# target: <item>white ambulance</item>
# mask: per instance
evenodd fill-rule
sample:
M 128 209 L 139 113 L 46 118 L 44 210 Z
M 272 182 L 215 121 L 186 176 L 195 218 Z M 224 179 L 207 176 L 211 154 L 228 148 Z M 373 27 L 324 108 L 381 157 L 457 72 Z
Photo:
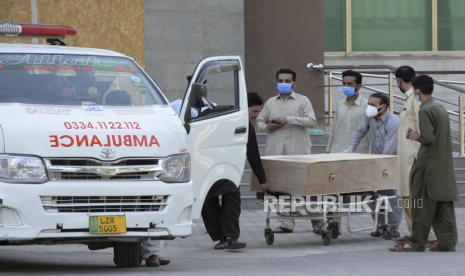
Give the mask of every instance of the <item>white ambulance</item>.
M 90 249 L 114 247 L 114 264 L 125 267 L 140 265 L 140 241 L 147 238 L 166 239 L 190 236 L 192 229 L 192 219 L 199 217 L 206 194 L 215 183 L 225 182 L 238 187 L 244 167 L 248 127 L 246 88 L 241 60 L 235 56 L 206 58 L 199 63 L 187 88 L 179 116 L 177 116 L 158 87 L 132 58 L 107 50 L 44 45 L 14 44 L 0 44 L 0 245 L 47 244 L 75 243 L 88 245 Z M 0 23 L 0 34 L 57 37 L 74 34 L 74 30 L 63 26 L 23 25 Z M 201 102 L 213 102 L 216 104 L 201 108 Z

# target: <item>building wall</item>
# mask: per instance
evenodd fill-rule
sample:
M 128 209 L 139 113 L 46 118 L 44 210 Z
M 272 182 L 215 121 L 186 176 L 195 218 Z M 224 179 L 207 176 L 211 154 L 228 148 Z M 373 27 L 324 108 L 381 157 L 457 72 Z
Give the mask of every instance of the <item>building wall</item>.
M 8 22 L 23 23 L 31 23 L 31 13 L 30 0 L 2 0 L 1 3 L 2 7 L 0 10 L 0 21 Z M 0 36 L 0 43 L 13 43 L 11 42 L 20 43 L 31 43 L 31 38 L 6 37 Z
M 141 64 L 144 65 L 144 22 L 143 18 L 144 10 L 144 0 L 37 0 L 38 24 L 56 24 L 72 26 L 77 30 L 77 35 L 65 39 L 66 43 L 71 46 L 111 49 L 133 57 Z M 18 23 L 31 23 L 31 0 L 2 0 L 2 7 L 0 10 L 0 20 L 7 21 Z M 31 39 L 2 37 L 0 42 L 23 42 L 30 43 Z
M 323 0 L 292 0 L 288 1 L 276 0 L 247 0 L 245 4 L 245 37 L 247 85 L 249 90 L 258 92 L 265 99 L 277 95 L 275 74 L 281 68 L 290 68 L 297 72 L 296 91 L 308 97 L 311 101 L 318 119 L 322 119 L 324 115 L 324 102 L 323 73 L 316 71 L 310 71 L 306 68 L 307 62 L 322 63 L 324 58 L 323 31 Z
M 186 76 L 191 74 L 199 61 L 206 57 L 218 55 L 235 55 L 244 56 L 244 33 L 243 0 L 145 0 L 145 58 L 146 70 L 157 83 L 165 94 L 170 100 L 181 98 L 184 94 L 187 85 Z

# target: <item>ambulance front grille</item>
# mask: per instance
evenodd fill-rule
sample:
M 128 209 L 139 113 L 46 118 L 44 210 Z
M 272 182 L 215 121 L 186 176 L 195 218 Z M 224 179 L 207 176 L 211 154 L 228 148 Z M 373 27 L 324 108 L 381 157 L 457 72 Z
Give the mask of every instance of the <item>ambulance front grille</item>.
M 73 158 L 69 159 L 63 158 L 45 159 L 49 179 L 54 180 L 70 181 L 75 180 L 157 180 L 162 170 L 162 164 L 163 160 L 151 158 L 129 158 L 112 161 L 102 161 L 90 158 Z
M 146 196 L 41 196 L 42 205 L 45 211 L 51 213 L 83 213 L 122 212 L 161 212 L 166 207 L 169 195 L 148 195 Z
M 54 178 L 58 180 L 114 180 L 138 180 L 145 179 L 147 180 L 156 178 L 153 173 L 150 177 L 149 172 L 131 173 L 124 173 L 109 177 L 99 176 L 101 175 L 90 173 L 73 173 L 63 172 L 61 173 L 55 173 Z

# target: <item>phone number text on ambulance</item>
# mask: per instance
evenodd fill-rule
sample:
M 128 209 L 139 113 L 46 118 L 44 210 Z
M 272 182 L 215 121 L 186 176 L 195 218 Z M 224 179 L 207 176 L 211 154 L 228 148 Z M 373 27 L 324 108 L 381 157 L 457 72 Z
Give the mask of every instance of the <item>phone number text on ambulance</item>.
M 72 122 L 64 122 L 64 127 L 67 129 L 117 129 L 121 130 L 128 129 L 140 130 L 141 128 L 139 122 L 106 122 L 104 121 L 92 122 L 74 121 Z

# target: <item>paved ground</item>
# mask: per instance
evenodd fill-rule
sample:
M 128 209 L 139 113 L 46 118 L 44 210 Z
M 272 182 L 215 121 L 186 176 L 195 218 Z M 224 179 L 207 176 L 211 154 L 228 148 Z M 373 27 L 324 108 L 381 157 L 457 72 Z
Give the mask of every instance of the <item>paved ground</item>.
M 272 246 L 266 246 L 263 235 L 264 213 L 259 210 L 243 211 L 241 218 L 242 239 L 248 243 L 247 249 L 237 252 L 214 251 L 211 247 L 215 244 L 209 240 L 202 223 L 195 225 L 193 237 L 166 242 L 162 255 L 172 259 L 172 264 L 162 268 L 150 268 L 142 266 L 134 269 L 118 269 L 112 265 L 112 250 L 90 251 L 84 246 L 73 245 L 59 246 L 30 246 L 0 247 L 0 274 L 6 275 L 35 274 L 45 275 L 56 274 L 80 275 L 123 274 L 146 275 L 155 273 L 165 275 L 313 275 L 407 275 L 415 274 L 420 275 L 446 275 L 450 273 L 465 274 L 465 209 L 459 208 L 457 214 L 460 241 L 456 253 L 392 253 L 387 250 L 393 242 L 368 237 L 368 232 L 350 234 L 345 230 L 338 240 L 333 240 L 330 246 L 324 246 L 320 237 L 310 232 L 309 222 L 298 221 L 295 234 L 276 235 L 276 243 Z M 369 218 L 357 216 L 356 223 L 361 226 L 370 222 Z

